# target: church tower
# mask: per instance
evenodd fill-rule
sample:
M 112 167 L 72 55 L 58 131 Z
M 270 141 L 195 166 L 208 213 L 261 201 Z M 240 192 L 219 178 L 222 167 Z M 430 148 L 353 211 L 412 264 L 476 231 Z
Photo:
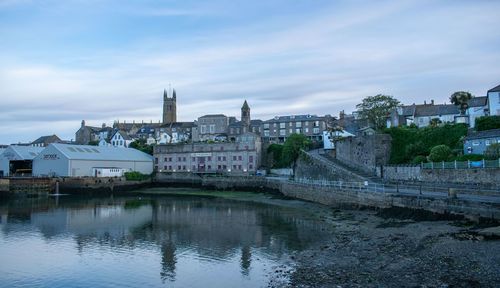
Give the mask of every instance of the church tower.
M 250 118 L 250 108 L 246 100 L 245 100 L 243 105 L 241 109 L 241 121 L 243 124 L 243 126 L 247 128 L 246 131 L 249 131 L 250 123 L 251 119 Z
M 174 88 L 172 91 L 172 97 L 168 97 L 168 94 L 166 89 L 164 90 L 163 107 L 163 124 L 168 124 L 177 122 L 176 111 L 176 92 Z

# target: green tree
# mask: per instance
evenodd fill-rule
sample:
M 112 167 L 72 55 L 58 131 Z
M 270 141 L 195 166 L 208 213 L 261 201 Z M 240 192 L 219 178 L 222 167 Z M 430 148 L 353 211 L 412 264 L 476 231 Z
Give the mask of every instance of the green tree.
M 451 150 L 448 146 L 444 145 L 437 145 L 431 149 L 429 156 L 429 160 L 433 162 L 439 162 L 448 160 L 451 154 Z
M 283 158 L 282 160 L 283 152 L 283 145 L 277 144 L 271 144 L 267 149 L 267 153 L 271 155 L 273 160 L 272 167 L 275 168 L 282 168 L 286 166 L 286 165 L 283 164 Z
M 99 145 L 99 141 L 95 140 L 94 141 L 90 141 L 89 140 L 88 145 L 93 146 L 98 146 Z
M 432 120 L 431 118 L 430 125 L 432 127 L 437 127 L 443 122 L 438 118 L 433 118 Z
M 461 113 L 461 115 L 465 115 L 465 111 L 467 110 L 468 106 L 468 101 L 474 97 L 470 92 L 463 91 L 459 91 L 454 93 L 450 96 L 450 102 L 458 107 Z
M 489 130 L 494 129 L 500 129 L 500 116 L 484 116 L 482 117 L 478 117 L 475 121 L 476 130 L 479 131 Z
M 356 107 L 360 113 L 361 117 L 368 120 L 370 124 L 374 125 L 376 129 L 383 129 L 386 125 L 386 120 L 389 113 L 401 103 L 396 99 L 391 96 L 379 94 L 374 96 L 369 96 L 363 99 L 361 104 L 356 105 Z
M 142 138 L 136 140 L 129 145 L 130 148 L 133 148 L 141 151 L 150 155 L 153 155 L 153 145 L 148 145 L 146 141 L 146 139 L 142 139 Z
M 311 141 L 301 134 L 296 134 L 294 133 L 289 136 L 285 142 L 283 146 L 282 155 L 283 164 L 287 166 L 293 165 L 292 166 L 294 173 L 297 160 L 301 149 L 308 150 L 312 145 Z

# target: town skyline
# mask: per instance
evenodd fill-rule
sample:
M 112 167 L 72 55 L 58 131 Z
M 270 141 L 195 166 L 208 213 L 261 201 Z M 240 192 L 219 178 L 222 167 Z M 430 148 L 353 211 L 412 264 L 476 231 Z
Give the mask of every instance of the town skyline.
M 322 1 L 312 7 L 303 1 L 292 4 L 281 1 L 270 4 L 251 4 L 217 1 L 202 5 L 188 1 L 164 4 L 148 2 L 140 5 L 127 2 L 122 5 L 115 1 L 97 3 L 65 2 L 0 1 L 0 33 L 5 44 L 0 50 L 0 121 L 0 144 L 34 141 L 39 136 L 55 134 L 69 141 L 84 118 L 89 125 L 112 124 L 114 120 L 156 122 L 161 120 L 163 90 L 170 82 L 178 94 L 178 121 L 192 121 L 203 115 L 219 113 L 238 117 L 241 104 L 246 98 L 252 109 L 252 118 L 266 120 L 278 115 L 311 114 L 337 116 L 339 111 L 351 112 L 364 97 L 381 93 L 394 96 L 404 104 L 421 103 L 434 99 L 436 103 L 446 103 L 453 92 L 464 90 L 483 97 L 487 90 L 499 84 L 500 68 L 492 64 L 500 61 L 496 48 L 500 41 L 499 20 L 495 14 L 500 4 L 489 1 L 438 3 L 411 1 L 403 3 L 382 2 L 376 5 L 368 2 L 351 3 Z

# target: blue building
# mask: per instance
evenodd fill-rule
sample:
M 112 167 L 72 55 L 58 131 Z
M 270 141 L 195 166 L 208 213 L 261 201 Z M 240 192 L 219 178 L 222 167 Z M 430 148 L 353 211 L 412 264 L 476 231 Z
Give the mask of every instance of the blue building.
M 500 129 L 491 129 L 493 130 L 480 131 L 476 132 L 472 132 L 465 138 L 464 147 L 464 154 L 484 154 L 488 146 L 495 143 L 500 143 Z

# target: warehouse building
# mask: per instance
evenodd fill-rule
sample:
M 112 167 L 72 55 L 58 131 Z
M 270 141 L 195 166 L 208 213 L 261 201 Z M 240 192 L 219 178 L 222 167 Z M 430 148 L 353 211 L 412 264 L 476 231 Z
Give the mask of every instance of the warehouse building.
M 153 157 L 136 149 L 128 148 L 121 148 L 106 146 L 95 146 L 79 145 L 57 144 L 53 143 L 46 148 L 33 160 L 33 176 L 40 176 L 79 177 L 103 177 L 122 176 L 124 172 L 130 172 L 134 171 L 146 174 L 152 173 L 153 169 Z
M 11 145 L 4 150 L 0 155 L 0 177 L 17 176 L 31 176 L 32 172 L 32 166 L 33 160 L 44 148 L 40 147 L 24 146 Z

